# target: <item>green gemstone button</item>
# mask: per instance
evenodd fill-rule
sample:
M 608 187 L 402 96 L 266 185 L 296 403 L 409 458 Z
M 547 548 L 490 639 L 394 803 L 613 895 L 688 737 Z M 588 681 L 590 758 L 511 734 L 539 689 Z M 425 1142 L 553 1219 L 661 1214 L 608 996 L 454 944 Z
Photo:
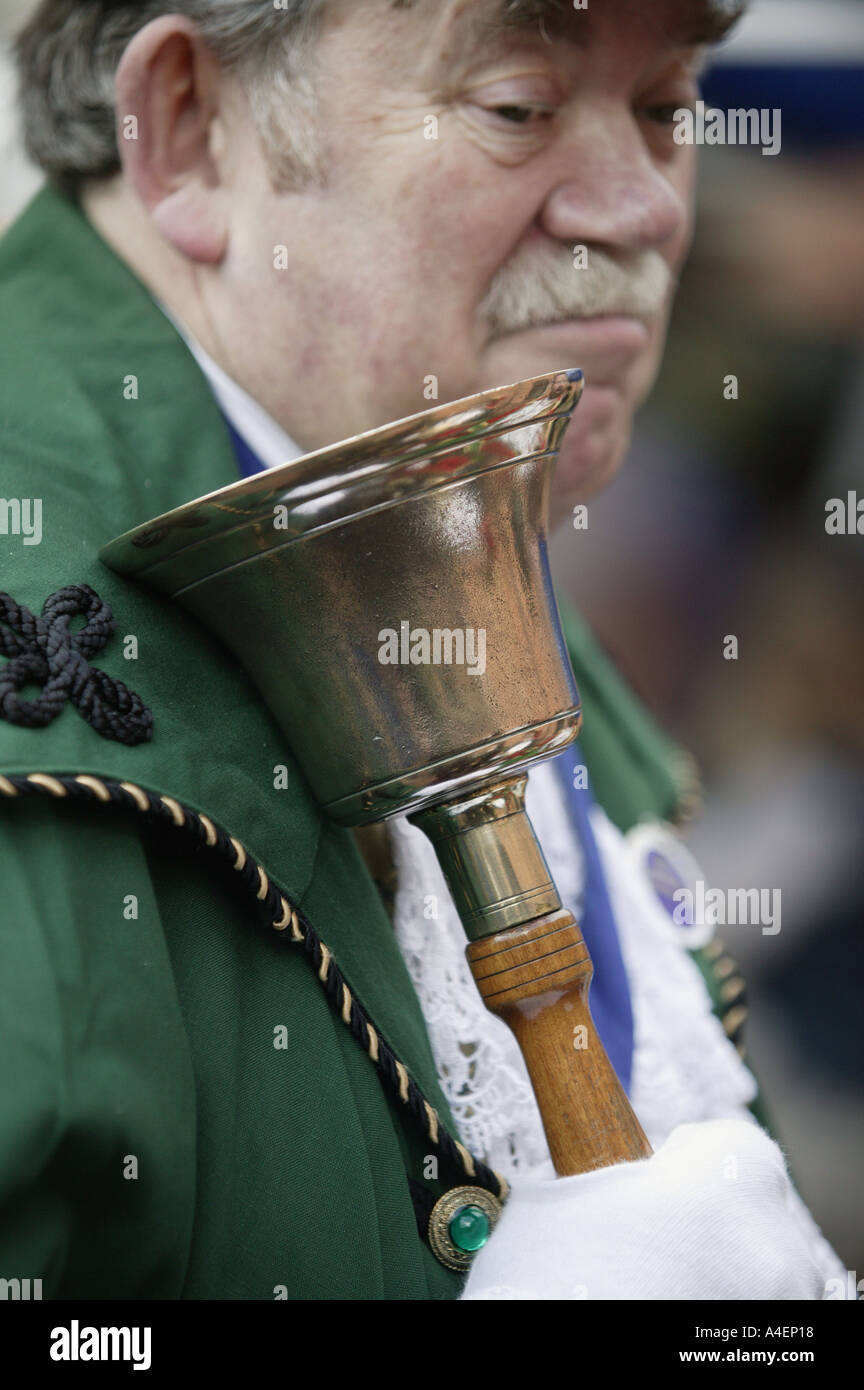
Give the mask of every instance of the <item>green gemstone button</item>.
M 487 1242 L 490 1231 L 490 1222 L 488 1216 L 478 1205 L 468 1205 L 459 1209 L 451 1219 L 448 1228 L 451 1240 L 456 1248 L 466 1253 L 472 1253 L 482 1248 Z

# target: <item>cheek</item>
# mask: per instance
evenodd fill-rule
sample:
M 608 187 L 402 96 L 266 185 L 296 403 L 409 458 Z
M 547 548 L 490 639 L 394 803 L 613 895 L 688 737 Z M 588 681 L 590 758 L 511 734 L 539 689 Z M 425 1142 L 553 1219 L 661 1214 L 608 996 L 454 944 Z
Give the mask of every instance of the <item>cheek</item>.
M 671 182 L 681 202 L 681 224 L 668 258 L 670 264 L 676 272 L 680 269 L 692 243 L 695 214 L 695 197 L 697 162 L 697 153 L 694 147 L 686 146 L 682 148 L 680 164 L 676 168 Z
M 634 388 L 633 403 L 634 409 L 641 405 L 653 387 L 659 373 L 667 343 L 670 316 L 672 311 L 674 300 L 674 295 L 669 302 L 665 313 L 658 318 L 652 329 L 649 345 L 643 358 L 639 361 L 634 378 Z
M 438 139 L 429 162 L 416 164 L 411 176 L 420 202 L 418 216 L 414 218 L 430 269 L 430 278 L 440 282 L 446 301 L 458 300 L 472 320 L 491 283 L 522 242 L 536 215 L 538 201 L 523 172 L 500 168 L 467 138 L 456 120 L 441 120 Z

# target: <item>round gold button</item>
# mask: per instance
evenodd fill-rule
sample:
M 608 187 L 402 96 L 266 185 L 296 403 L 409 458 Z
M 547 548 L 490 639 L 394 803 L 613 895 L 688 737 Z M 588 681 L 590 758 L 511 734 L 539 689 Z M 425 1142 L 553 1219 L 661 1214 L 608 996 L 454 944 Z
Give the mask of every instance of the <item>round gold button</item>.
M 501 1214 L 502 1203 L 486 1189 L 472 1186 L 463 1186 L 449 1191 L 438 1200 L 429 1217 L 428 1230 L 429 1243 L 437 1259 L 447 1268 L 461 1272 L 468 1270 L 475 1253 L 486 1244 Z

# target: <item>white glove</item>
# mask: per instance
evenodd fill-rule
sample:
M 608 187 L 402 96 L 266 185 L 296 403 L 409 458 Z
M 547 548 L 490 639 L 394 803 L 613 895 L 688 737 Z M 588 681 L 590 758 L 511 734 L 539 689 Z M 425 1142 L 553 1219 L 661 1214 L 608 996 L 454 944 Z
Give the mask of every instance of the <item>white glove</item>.
M 468 1300 L 822 1300 L 826 1284 L 796 1215 L 795 1196 L 780 1149 L 755 1123 L 734 1119 L 679 1126 L 652 1158 L 563 1179 L 527 1177 L 515 1185 L 494 1233 L 475 1259 L 461 1297 Z

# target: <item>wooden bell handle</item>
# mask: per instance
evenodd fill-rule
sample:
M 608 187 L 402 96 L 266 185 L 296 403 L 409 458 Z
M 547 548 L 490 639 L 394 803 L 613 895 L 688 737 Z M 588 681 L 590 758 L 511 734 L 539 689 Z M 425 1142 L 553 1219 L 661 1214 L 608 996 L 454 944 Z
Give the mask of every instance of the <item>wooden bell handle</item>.
M 590 1013 L 587 995 L 594 968 L 580 930 L 570 913 L 563 909 L 470 943 L 466 953 L 485 1005 L 511 1027 L 523 1054 L 539 1106 L 554 1166 L 561 1177 L 649 1157 L 653 1152 L 601 1043 Z

